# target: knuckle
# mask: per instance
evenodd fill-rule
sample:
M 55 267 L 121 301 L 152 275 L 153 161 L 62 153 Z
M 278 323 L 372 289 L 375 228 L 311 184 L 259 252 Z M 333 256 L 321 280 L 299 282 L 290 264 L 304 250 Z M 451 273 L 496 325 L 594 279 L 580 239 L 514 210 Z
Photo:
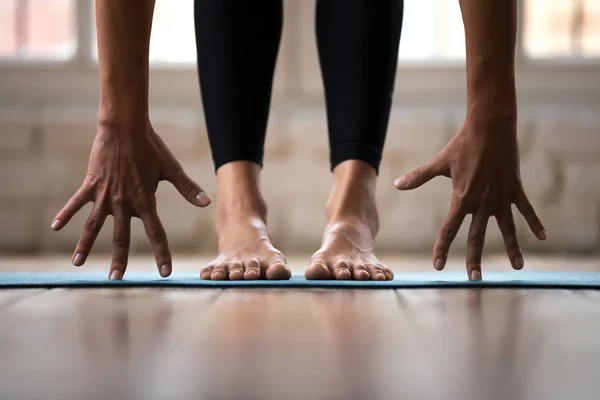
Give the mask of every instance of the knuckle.
M 65 206 L 65 209 L 72 209 L 78 206 L 78 204 L 82 201 L 79 196 L 80 195 L 74 195 L 68 200 Z
M 83 183 L 83 187 L 88 188 L 92 188 L 97 186 L 100 182 L 100 178 L 95 175 L 88 173 L 84 179 Z
M 159 229 L 154 229 L 149 232 L 149 237 L 154 241 L 161 241 L 159 242 L 165 241 L 167 237 L 164 229 L 158 228 Z
M 127 201 L 125 197 L 126 196 L 119 195 L 112 197 L 112 203 L 117 207 L 123 207 L 126 205 Z
M 480 248 L 483 247 L 484 243 L 484 238 L 480 236 L 473 236 L 468 238 L 468 245 L 472 247 Z
M 440 230 L 440 237 L 447 240 L 447 239 L 451 239 L 455 237 L 456 233 L 456 231 L 451 227 L 447 226 L 443 226 Z
M 91 218 L 86 221 L 85 228 L 88 230 L 95 231 L 99 229 L 99 224 L 97 220 Z
M 412 182 L 419 182 L 422 175 L 420 167 L 410 172 L 409 176 L 409 180 Z
M 184 191 L 187 195 L 192 195 L 196 193 L 197 189 L 196 183 L 189 181 L 185 184 Z
M 467 196 L 467 191 L 456 190 L 455 189 L 451 198 L 451 207 L 456 210 L 460 210 L 466 208 L 465 205 L 466 204 L 468 199 Z
M 153 196 L 145 195 L 139 197 L 136 201 L 136 209 L 143 213 L 149 212 L 154 210 L 155 206 L 155 200 Z
M 117 235 L 113 240 L 114 246 L 120 248 L 127 247 L 129 243 L 128 239 L 124 236 L 120 235 Z

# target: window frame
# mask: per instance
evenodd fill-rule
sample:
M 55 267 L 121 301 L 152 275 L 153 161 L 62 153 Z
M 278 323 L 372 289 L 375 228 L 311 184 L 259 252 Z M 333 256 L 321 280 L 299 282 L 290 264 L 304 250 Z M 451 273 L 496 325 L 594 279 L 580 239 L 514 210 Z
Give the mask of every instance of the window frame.
M 73 58 L 66 61 L 0 60 L 0 103 L 39 103 L 59 101 L 65 103 L 96 103 L 98 94 L 97 64 L 92 55 L 93 21 L 94 0 L 75 0 L 76 34 L 76 49 Z M 523 49 L 522 34 L 524 11 L 524 0 L 518 0 L 518 28 L 515 66 L 516 70 L 519 101 L 536 104 L 557 103 L 581 104 L 600 103 L 600 57 L 575 59 L 567 58 L 553 58 L 535 59 L 526 56 Z M 301 104 L 314 104 L 323 102 L 322 81 L 315 50 L 314 23 L 314 1 L 296 0 L 285 0 L 284 31 L 273 89 L 273 103 L 285 101 Z M 434 61 L 399 63 L 398 67 L 394 97 L 395 104 L 404 105 L 456 104 L 459 99 L 465 102 L 465 60 Z M 195 64 L 180 64 L 152 63 L 150 70 L 150 102 L 158 104 L 199 104 L 198 82 Z

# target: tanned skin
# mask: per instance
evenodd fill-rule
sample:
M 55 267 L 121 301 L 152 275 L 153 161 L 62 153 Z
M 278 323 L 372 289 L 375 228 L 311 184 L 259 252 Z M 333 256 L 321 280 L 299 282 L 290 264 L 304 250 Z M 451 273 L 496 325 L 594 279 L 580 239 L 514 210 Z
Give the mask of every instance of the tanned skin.
M 449 249 L 467 214 L 473 215 L 468 235 L 466 267 L 470 280 L 482 280 L 481 265 L 487 225 L 490 217 L 495 217 L 504 239 L 507 253 L 513 268 L 519 270 L 525 265 L 517 236 L 511 205 L 515 204 L 526 220 L 531 230 L 539 240 L 545 240 L 547 235 L 543 225 L 526 195 L 521 178 L 517 134 L 517 107 L 514 63 L 516 39 L 517 0 L 460 0 L 466 38 L 467 92 L 467 109 L 465 121 L 461 129 L 445 148 L 430 161 L 397 179 L 394 186 L 401 190 L 409 190 L 417 188 L 437 176 L 446 176 L 452 179 L 453 191 L 449 211 L 442 226 L 433 250 L 433 265 L 439 271 L 446 265 Z
M 77 266 L 83 265 L 107 216 L 114 216 L 113 255 L 108 279 L 119 280 L 123 278 L 128 263 L 131 218 L 136 217 L 141 219 L 152 246 L 160 276 L 167 277 L 172 273 L 172 259 L 165 231 L 157 214 L 155 193 L 160 180 L 169 180 L 187 201 L 198 207 L 205 207 L 212 201 L 203 190 L 187 176 L 180 165 L 152 127 L 149 119 L 148 100 L 149 44 L 154 6 L 154 0 L 96 0 L 96 18 L 99 59 L 100 91 L 97 131 L 91 152 L 88 171 L 81 187 L 57 215 L 52 224 L 52 229 L 57 231 L 63 228 L 82 207 L 92 201 L 94 205 L 73 255 L 73 264 Z

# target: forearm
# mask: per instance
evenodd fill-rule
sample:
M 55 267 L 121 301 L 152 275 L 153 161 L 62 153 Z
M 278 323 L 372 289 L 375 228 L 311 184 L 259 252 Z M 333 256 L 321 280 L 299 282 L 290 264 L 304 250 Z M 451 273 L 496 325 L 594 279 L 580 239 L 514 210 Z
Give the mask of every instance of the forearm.
M 516 39 L 516 23 L 517 10 L 516 0 L 460 0 L 460 4 L 465 28 L 466 44 L 467 76 L 467 99 L 468 115 L 496 119 L 516 118 L 517 113 L 514 63 Z
M 155 0 L 96 0 L 96 18 L 98 49 L 100 84 L 99 120 L 125 124 L 135 121 L 145 121 L 148 117 L 148 87 L 149 45 L 152 20 Z

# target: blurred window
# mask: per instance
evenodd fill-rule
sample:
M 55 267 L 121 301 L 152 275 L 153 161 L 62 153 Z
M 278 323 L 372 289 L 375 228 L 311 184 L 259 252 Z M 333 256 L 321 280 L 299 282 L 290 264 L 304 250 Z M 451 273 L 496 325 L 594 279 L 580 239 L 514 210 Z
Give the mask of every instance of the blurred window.
M 85 17 L 77 8 L 86 5 L 88 10 L 93 10 L 93 0 L 0 0 L 0 60 L 50 61 L 59 62 L 71 59 L 76 55 L 78 39 L 93 40 L 92 46 L 86 46 L 90 58 L 97 59 L 97 51 L 93 15 L 89 15 L 89 21 L 76 21 Z M 523 56 L 534 59 L 563 59 L 596 58 L 600 55 L 600 0 L 522 0 L 524 10 L 521 47 Z M 415 63 L 420 64 L 463 63 L 465 58 L 464 31 L 458 0 L 405 0 L 405 12 L 399 58 L 400 65 Z M 192 67 L 195 61 L 195 45 L 193 11 L 193 0 L 156 0 L 150 52 L 151 62 L 155 65 L 180 65 Z M 89 27 L 92 32 L 78 33 L 77 26 Z
M 0 0 L 0 59 L 58 61 L 70 60 L 75 55 L 77 44 L 75 0 Z
M 597 58 L 600 54 L 600 0 L 526 0 L 525 4 L 524 25 L 524 37 L 523 50 L 526 56 L 533 58 Z
M 524 10 L 521 48 L 524 56 L 534 59 L 560 59 L 597 58 L 600 54 L 600 0 L 522 0 Z M 416 62 L 420 63 L 446 61 L 463 61 L 465 56 L 464 29 L 458 0 L 405 0 L 405 9 L 403 29 L 400 47 L 399 62 L 404 63 Z

